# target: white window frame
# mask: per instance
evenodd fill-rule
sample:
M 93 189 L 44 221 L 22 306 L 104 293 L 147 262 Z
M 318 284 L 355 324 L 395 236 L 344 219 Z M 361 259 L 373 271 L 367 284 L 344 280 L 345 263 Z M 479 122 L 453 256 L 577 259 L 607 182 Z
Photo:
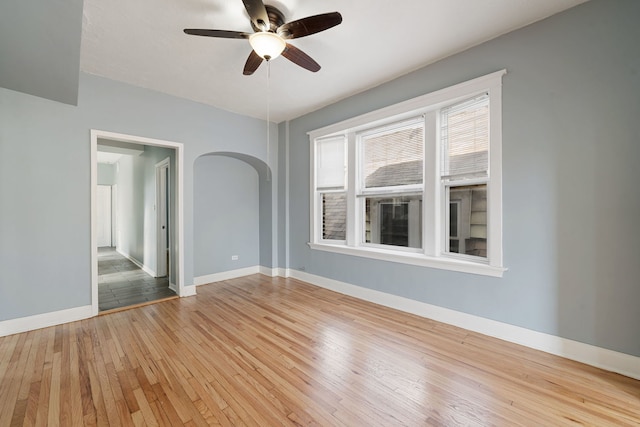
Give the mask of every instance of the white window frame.
M 309 246 L 313 249 L 374 259 L 502 278 L 504 272 L 502 244 L 502 76 L 506 74 L 506 70 L 502 70 L 331 125 L 308 133 L 311 145 L 310 166 L 311 175 L 310 192 L 310 239 Z M 422 208 L 422 248 L 417 252 L 385 245 L 362 245 L 364 227 L 359 216 L 364 199 L 357 194 L 359 174 L 356 134 L 372 128 L 413 117 L 423 115 L 425 122 L 425 141 L 424 184 Z M 488 190 L 487 247 L 487 258 L 474 257 L 448 253 L 446 244 L 448 231 L 446 216 L 448 209 L 448 201 L 444 193 L 439 171 L 440 166 L 439 109 L 443 107 L 477 95 L 484 92 L 488 93 L 490 98 L 489 147 Z M 347 229 L 346 242 L 322 241 L 322 220 L 315 180 L 315 140 L 343 134 L 347 139 Z

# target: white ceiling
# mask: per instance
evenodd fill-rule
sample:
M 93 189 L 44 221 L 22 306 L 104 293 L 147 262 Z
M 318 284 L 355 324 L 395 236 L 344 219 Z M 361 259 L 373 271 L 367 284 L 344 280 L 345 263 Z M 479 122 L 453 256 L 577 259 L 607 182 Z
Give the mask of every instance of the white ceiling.
M 278 122 L 294 118 L 385 82 L 453 54 L 581 3 L 587 0 L 394 0 L 313 1 L 309 0 L 265 1 L 284 12 L 286 22 L 321 13 L 337 11 L 343 15 L 343 24 L 323 32 L 289 42 L 316 59 L 323 69 L 313 74 L 282 57 L 272 60 L 270 74 L 270 120 Z M 206 28 L 252 32 L 248 16 L 241 0 L 84 0 L 81 64 L 82 71 L 211 105 L 248 116 L 265 119 L 267 115 L 267 66 L 263 63 L 253 76 L 243 76 L 242 71 L 251 48 L 246 40 L 190 36 L 183 33 L 183 28 Z

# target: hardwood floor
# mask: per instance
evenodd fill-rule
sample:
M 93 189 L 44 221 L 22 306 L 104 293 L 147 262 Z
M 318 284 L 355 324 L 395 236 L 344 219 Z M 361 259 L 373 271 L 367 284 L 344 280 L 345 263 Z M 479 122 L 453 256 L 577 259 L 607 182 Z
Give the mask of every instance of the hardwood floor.
M 63 325 L 0 338 L 0 426 L 39 425 L 174 425 L 267 426 L 288 425 L 357 426 L 457 426 L 560 426 L 565 425 L 640 426 L 640 381 L 450 326 L 368 303 L 291 279 L 272 278 L 256 275 L 199 287 L 197 296 L 169 301 Z

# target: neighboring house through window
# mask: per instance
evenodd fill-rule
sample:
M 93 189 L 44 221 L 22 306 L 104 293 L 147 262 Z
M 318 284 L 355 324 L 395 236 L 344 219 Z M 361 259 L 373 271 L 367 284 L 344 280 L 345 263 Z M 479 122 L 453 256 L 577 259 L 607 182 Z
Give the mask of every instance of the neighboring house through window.
M 501 71 L 321 129 L 309 133 L 312 145 L 311 248 L 385 260 L 501 277 L 504 270 L 502 263 L 501 148 L 501 80 L 506 71 Z

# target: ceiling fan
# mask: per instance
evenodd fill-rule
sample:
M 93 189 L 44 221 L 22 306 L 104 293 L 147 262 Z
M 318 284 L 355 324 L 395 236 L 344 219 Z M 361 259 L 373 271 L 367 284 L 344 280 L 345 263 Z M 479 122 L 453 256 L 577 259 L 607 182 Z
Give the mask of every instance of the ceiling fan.
M 283 13 L 274 6 L 265 5 L 262 0 L 242 0 L 249 16 L 254 33 L 208 29 L 184 29 L 185 34 L 210 37 L 236 39 L 248 39 L 253 49 L 250 54 L 244 66 L 243 75 L 252 75 L 264 60 L 269 61 L 281 55 L 309 71 L 316 72 L 321 68 L 319 64 L 303 51 L 288 43 L 287 40 L 303 37 L 323 31 L 342 23 L 342 17 L 340 13 L 334 12 L 316 15 L 285 23 Z

